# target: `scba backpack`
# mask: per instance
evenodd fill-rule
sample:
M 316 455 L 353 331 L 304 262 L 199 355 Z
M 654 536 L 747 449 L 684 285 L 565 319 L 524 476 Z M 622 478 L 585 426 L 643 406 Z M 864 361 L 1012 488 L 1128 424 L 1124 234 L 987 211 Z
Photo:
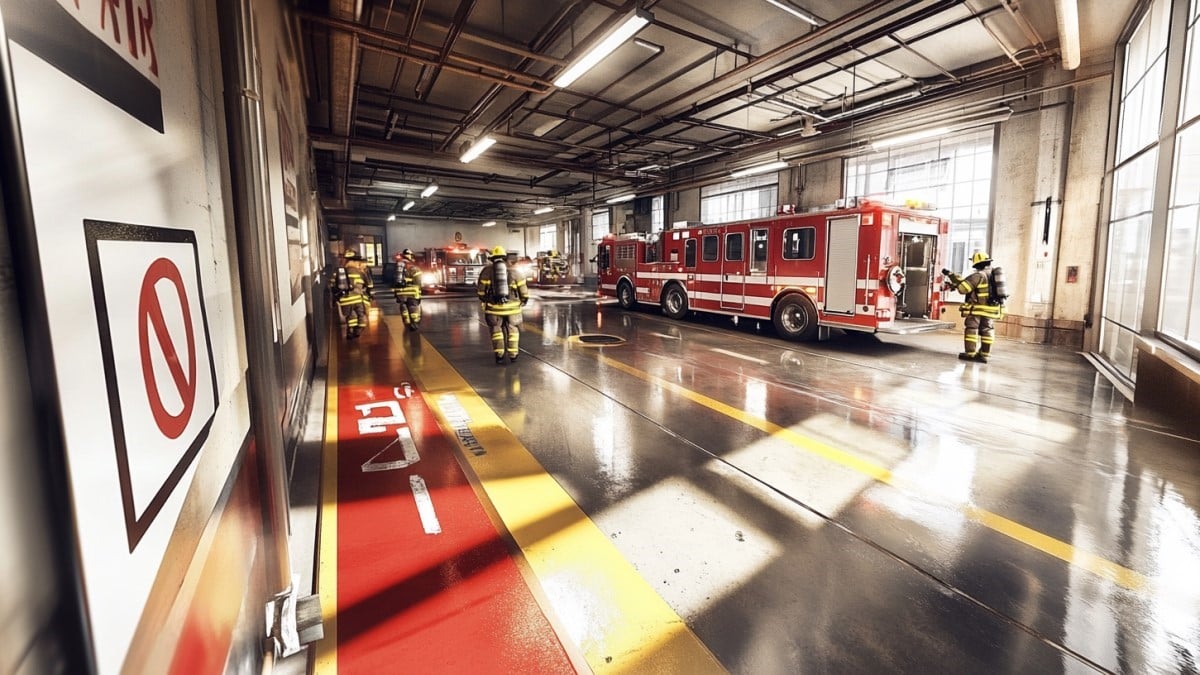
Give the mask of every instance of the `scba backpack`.
M 990 288 L 988 302 L 992 305 L 1003 305 L 1009 297 L 1003 269 L 1000 267 L 995 267 L 990 271 L 988 280 Z

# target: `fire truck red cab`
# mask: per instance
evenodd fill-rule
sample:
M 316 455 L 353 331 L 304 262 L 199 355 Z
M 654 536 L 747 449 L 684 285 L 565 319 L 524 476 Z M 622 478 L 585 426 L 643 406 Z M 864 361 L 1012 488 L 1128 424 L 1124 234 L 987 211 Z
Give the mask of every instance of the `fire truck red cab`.
M 474 289 L 480 271 L 488 261 L 486 248 L 470 246 L 463 242 L 459 242 L 443 248 L 427 249 L 432 258 L 438 261 L 441 274 L 441 284 L 447 289 Z
M 624 309 L 639 303 L 660 305 L 667 316 L 678 319 L 692 310 L 773 321 L 779 335 L 792 340 L 809 340 L 826 337 L 830 328 L 881 333 L 913 333 L 939 329 L 953 325 L 940 320 L 943 309 L 941 269 L 948 244 L 948 222 L 926 212 L 864 200 L 842 209 L 798 214 L 784 214 L 757 220 L 667 230 L 654 239 L 642 234 L 607 237 L 600 242 L 597 255 L 600 294 L 617 298 Z

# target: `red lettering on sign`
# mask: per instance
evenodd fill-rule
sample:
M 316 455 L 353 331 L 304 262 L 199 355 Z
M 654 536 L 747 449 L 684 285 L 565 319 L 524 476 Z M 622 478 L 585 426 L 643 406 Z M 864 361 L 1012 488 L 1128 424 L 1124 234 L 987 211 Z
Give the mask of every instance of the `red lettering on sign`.
M 153 27 L 154 21 L 152 4 L 148 1 L 142 6 L 135 6 L 136 0 L 101 0 L 100 13 L 100 30 L 107 30 L 110 23 L 112 35 L 116 45 L 124 44 L 135 61 L 149 57 L 149 70 L 154 76 L 158 76 L 156 50 L 153 39 Z M 126 40 L 123 44 L 117 12 L 122 6 L 123 1 Z M 76 8 L 80 3 L 76 0 Z
M 144 8 L 139 8 L 138 12 L 139 22 L 139 33 L 141 41 L 141 47 L 143 55 L 149 55 L 150 61 L 149 70 L 157 77 L 157 67 L 156 52 L 154 44 L 152 31 L 153 25 L 152 3 L 147 2 Z
M 174 263 L 165 258 L 159 258 L 150 265 L 142 284 L 139 301 L 139 342 L 144 381 L 151 411 L 157 425 L 164 435 L 171 439 L 178 438 L 186 428 L 194 407 L 197 384 L 197 356 L 190 309 L 181 275 Z M 186 337 L 188 372 L 184 374 L 177 349 L 166 325 L 161 302 L 155 286 L 161 280 L 167 280 L 173 285 L 178 295 Z M 182 403 L 182 408 L 178 414 L 172 415 L 163 404 L 154 370 L 148 331 L 152 328 Z

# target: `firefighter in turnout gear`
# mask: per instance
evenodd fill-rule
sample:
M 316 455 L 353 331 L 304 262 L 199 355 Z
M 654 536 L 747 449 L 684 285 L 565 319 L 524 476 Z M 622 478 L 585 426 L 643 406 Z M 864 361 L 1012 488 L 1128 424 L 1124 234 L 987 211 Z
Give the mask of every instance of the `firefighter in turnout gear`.
M 343 254 L 343 265 L 338 274 L 338 304 L 346 323 L 347 330 L 346 335 L 348 339 L 358 338 L 367 322 L 367 309 L 373 296 L 373 279 L 366 264 L 353 249 L 347 249 Z
M 529 295 L 525 278 L 519 270 L 507 264 L 507 254 L 503 247 L 497 246 L 488 253 L 492 264 L 484 267 L 479 276 L 477 284 L 477 294 L 481 301 L 485 320 L 491 331 L 492 345 L 496 363 L 504 363 L 506 354 L 510 361 L 516 361 L 519 353 L 519 326 L 522 320 L 522 307 L 527 303 Z
M 406 247 L 397 258 L 398 266 L 395 275 L 393 290 L 397 302 L 400 306 L 402 320 L 408 329 L 414 331 L 418 330 L 421 319 L 421 302 L 422 282 L 421 278 L 422 272 L 416 263 L 413 252 Z
M 964 300 L 959 310 L 964 317 L 964 352 L 959 354 L 959 359 L 984 363 L 988 361 L 994 340 L 994 322 L 1003 317 L 1003 306 L 1000 301 L 1001 297 L 992 286 L 992 277 L 989 273 L 992 261 L 988 254 L 978 250 L 971 259 L 974 272 L 964 279 L 944 268 L 942 272 L 949 280 L 946 284 L 964 294 Z

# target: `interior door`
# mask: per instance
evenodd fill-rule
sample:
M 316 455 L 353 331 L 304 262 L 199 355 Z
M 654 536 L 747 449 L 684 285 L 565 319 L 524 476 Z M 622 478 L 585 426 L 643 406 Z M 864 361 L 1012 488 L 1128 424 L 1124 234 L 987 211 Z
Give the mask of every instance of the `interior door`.
M 860 216 L 856 215 L 834 217 L 827 220 L 826 282 L 824 300 L 824 313 L 855 315 L 858 275 L 857 270 Z

